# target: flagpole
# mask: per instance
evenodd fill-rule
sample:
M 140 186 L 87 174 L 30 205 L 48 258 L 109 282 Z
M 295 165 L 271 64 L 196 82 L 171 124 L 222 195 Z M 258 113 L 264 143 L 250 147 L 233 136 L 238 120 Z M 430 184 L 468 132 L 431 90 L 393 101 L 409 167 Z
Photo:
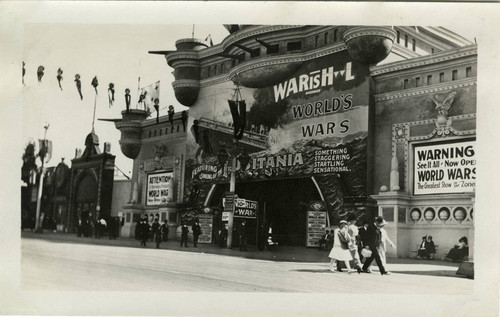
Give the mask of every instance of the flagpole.
M 93 119 L 92 124 L 92 132 L 94 132 L 94 124 L 95 120 L 96 106 L 97 93 L 96 92 L 94 103 Z
M 37 200 L 35 220 L 35 232 L 43 233 L 43 222 L 40 218 L 40 214 L 42 195 L 43 188 L 44 170 L 44 163 L 46 155 L 47 148 L 46 147 L 46 137 L 47 131 L 50 125 L 49 123 L 44 126 L 45 131 L 44 134 L 44 138 L 42 142 L 42 149 L 39 150 L 39 156 L 41 160 L 40 177 L 38 186 Z
M 137 92 L 138 92 L 137 98 L 138 98 L 139 98 L 140 94 L 140 75 L 138 78 L 138 88 Z M 137 101 L 136 105 L 136 109 L 138 109 L 138 107 L 139 103 Z M 139 99 L 136 99 L 138 100 L 139 100 Z

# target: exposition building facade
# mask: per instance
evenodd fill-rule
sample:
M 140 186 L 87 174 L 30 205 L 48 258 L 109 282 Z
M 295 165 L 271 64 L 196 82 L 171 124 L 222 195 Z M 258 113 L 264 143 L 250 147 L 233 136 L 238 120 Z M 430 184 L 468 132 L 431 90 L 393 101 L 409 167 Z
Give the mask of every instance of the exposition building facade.
M 458 35 L 441 27 L 410 27 L 226 25 L 229 35 L 219 44 L 209 47 L 202 41 L 190 38 L 177 40 L 175 51 L 150 52 L 164 55 L 175 76 L 173 86 L 177 100 L 190 111 L 146 121 L 147 112 L 136 109 L 122 112 L 123 118 L 114 124 L 123 133 L 120 142 L 122 153 L 135 161 L 128 201 L 122 207 L 126 221 L 121 233 L 133 235 L 134 221 L 143 216 L 167 220 L 172 228 L 197 218 L 202 222 L 203 242 L 214 242 L 229 213 L 233 212 L 235 229 L 245 220 L 249 226 L 250 243 L 254 243 L 260 231 L 272 228 L 272 233 L 282 244 L 312 246 L 323 232 L 351 213 L 363 221 L 382 214 L 388 222 L 387 231 L 398 247 L 390 256 L 406 257 L 416 248 L 423 235 L 432 234 L 441 254 L 462 236 L 467 236 L 473 247 L 474 215 L 477 46 Z M 235 194 L 240 198 L 233 201 L 230 185 L 232 157 L 237 157 Z M 233 141 L 236 129 L 238 142 Z

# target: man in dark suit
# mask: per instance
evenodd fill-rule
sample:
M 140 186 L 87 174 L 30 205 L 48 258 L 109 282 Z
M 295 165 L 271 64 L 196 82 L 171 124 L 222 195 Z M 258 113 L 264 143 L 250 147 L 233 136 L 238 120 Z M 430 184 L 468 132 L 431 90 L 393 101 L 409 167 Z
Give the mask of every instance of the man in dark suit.
M 246 221 L 243 221 L 240 226 L 239 229 L 239 244 L 240 242 L 239 250 L 242 251 L 247 251 L 247 234 Z
M 367 245 L 367 238 L 366 231 L 368 227 L 369 223 L 368 221 L 364 221 L 363 224 L 363 226 L 359 228 L 358 235 L 357 239 L 358 251 L 360 258 L 360 260 L 363 260 L 364 257 L 361 254 L 362 249 Z
M 192 225 L 193 241 L 194 247 L 197 247 L 198 240 L 199 236 L 201 233 L 201 227 L 199 224 L 198 220 L 195 220 L 194 224 Z
M 375 260 L 380 271 L 381 275 L 389 275 L 391 272 L 386 271 L 380 258 L 378 251 L 378 246 L 382 243 L 381 239 L 381 235 L 380 228 L 386 224 L 386 221 L 380 216 L 376 218 L 374 223 L 368 225 L 366 232 L 366 244 L 364 247 L 369 249 L 372 253 L 371 257 L 367 258 L 364 264 L 362 269 L 364 273 L 369 273 L 368 268 L 373 260 Z

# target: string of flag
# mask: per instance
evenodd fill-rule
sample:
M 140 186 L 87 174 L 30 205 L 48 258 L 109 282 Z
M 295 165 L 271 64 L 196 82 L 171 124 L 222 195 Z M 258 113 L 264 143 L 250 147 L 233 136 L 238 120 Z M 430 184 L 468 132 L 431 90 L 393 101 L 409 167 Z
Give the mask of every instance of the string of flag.
M 154 83 L 145 87 L 140 88 L 140 76 L 139 79 L 138 96 L 139 94 L 137 105 L 141 105 L 150 114 L 153 107 L 157 113 L 160 111 L 159 106 L 160 80 Z M 108 92 L 108 104 L 110 108 L 115 104 L 115 84 L 111 82 L 108 85 L 107 94 Z M 81 100 L 83 100 L 82 85 L 82 77 L 77 73 L 74 80 L 77 92 Z M 61 92 L 63 89 L 63 78 L 64 71 L 60 66 L 57 70 L 56 78 Z M 130 88 L 125 88 L 125 103 L 127 111 L 130 111 L 131 101 Z M 45 67 L 41 65 L 37 67 L 37 79 L 40 85 L 42 84 L 42 80 L 45 74 Z M 99 84 L 97 76 L 94 76 L 91 82 L 91 86 L 94 87 L 95 95 L 98 96 L 98 90 L 97 88 Z M 25 85 L 26 65 L 24 61 L 22 63 L 22 84 Z

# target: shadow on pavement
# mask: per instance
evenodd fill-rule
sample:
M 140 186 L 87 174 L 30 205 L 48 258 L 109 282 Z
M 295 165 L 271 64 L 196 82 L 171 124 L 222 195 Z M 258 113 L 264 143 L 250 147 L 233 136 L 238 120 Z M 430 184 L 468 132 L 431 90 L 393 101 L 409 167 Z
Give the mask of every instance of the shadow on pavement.
M 298 269 L 296 270 L 292 270 L 290 271 L 297 272 L 314 273 L 327 273 L 331 274 L 332 272 L 328 269 Z

